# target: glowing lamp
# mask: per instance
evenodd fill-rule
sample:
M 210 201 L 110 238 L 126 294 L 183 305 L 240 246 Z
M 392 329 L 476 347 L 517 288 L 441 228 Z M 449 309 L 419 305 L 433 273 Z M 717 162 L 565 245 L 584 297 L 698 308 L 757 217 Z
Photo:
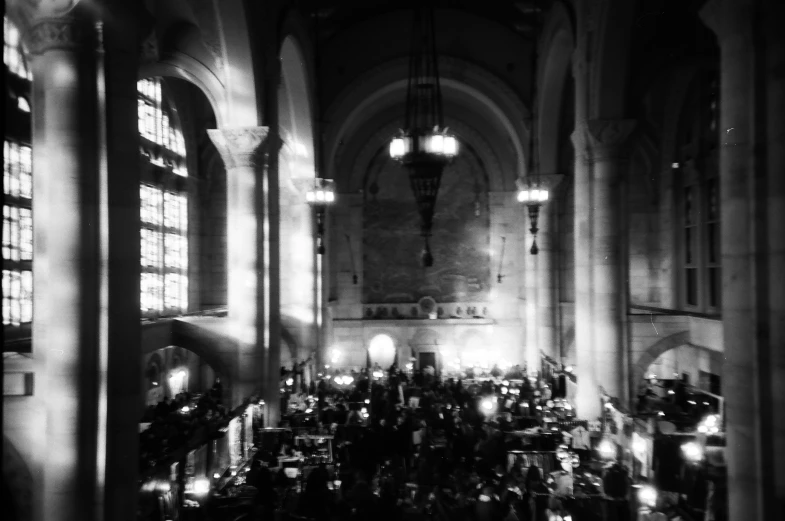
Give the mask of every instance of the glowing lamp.
M 294 382 L 293 378 L 288 378 L 286 381 L 286 385 L 288 386 L 292 386 Z
M 692 441 L 686 443 L 681 446 L 682 453 L 687 460 L 693 463 L 698 463 L 703 459 L 704 453 L 703 448 L 696 442 Z
M 181 410 L 183 413 L 187 413 L 190 412 L 190 408 L 187 406 L 183 406 Z
M 213 474 L 213 478 L 216 479 L 220 479 L 221 475 L 220 473 L 216 472 Z
M 208 479 L 204 478 L 200 478 L 195 480 L 193 488 L 194 493 L 201 495 L 207 494 L 210 490 L 210 483 Z
M 484 412 L 489 413 L 494 410 L 494 402 L 489 398 L 487 398 L 482 400 L 481 404 L 481 408 L 482 408 Z
M 617 451 L 616 445 L 611 441 L 607 439 L 603 439 L 598 445 L 597 449 L 601 457 L 605 459 L 613 459 L 616 457 Z
M 401 158 L 405 154 L 405 149 L 404 138 L 400 137 L 396 137 L 391 141 L 390 146 L 390 156 L 395 159 Z
M 655 507 L 657 502 L 657 498 L 658 494 L 656 489 L 652 485 L 645 484 L 638 489 L 637 496 L 640 504 L 651 508 Z

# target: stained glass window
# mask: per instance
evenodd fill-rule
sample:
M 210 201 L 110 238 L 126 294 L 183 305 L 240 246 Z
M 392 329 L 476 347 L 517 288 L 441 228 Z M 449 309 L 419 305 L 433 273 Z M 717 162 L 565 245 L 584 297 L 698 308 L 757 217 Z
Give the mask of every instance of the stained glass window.
M 703 71 L 696 81 L 686 102 L 678 136 L 676 181 L 682 187 L 678 190 L 681 228 L 680 234 L 681 286 L 682 304 L 689 309 L 704 312 L 718 312 L 721 304 L 720 203 L 718 177 L 718 161 L 719 79 L 715 71 Z
M 155 79 L 144 79 L 137 82 L 138 96 L 139 133 L 143 139 L 142 148 L 151 163 L 168 169 L 178 175 L 187 176 L 187 171 L 184 164 L 185 150 L 185 143 L 182 133 L 176 123 L 178 118 L 175 109 L 163 94 L 161 81 Z
M 4 60 L 8 82 L 7 95 L 11 98 L 6 107 L 16 106 L 17 110 L 8 110 L 6 115 L 3 157 L 4 161 L 3 189 L 4 195 L 3 208 L 2 253 L 3 259 L 2 302 L 3 326 L 18 326 L 32 321 L 32 286 L 33 230 L 32 207 L 32 154 L 29 131 L 30 110 L 29 99 L 31 75 L 26 59 L 19 30 L 4 16 Z
M 26 61 L 21 36 L 16 26 L 6 17 L 4 17 L 4 62 L 9 72 L 23 79 L 32 80 L 32 75 Z
M 140 188 L 141 248 L 141 292 L 140 303 L 142 313 L 147 316 L 171 315 L 186 312 L 188 305 L 188 197 L 181 181 L 188 175 L 185 166 L 185 144 L 174 107 L 168 100 L 164 87 L 159 79 L 146 79 L 138 82 L 138 127 L 142 143 L 142 153 L 155 173 L 144 180 Z

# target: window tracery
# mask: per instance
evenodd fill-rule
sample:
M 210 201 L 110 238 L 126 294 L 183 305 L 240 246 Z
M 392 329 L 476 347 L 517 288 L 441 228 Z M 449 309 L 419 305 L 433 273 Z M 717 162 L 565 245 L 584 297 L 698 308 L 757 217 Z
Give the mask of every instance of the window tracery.
M 29 132 L 30 116 L 29 95 L 32 76 L 26 60 L 20 34 L 16 26 L 4 16 L 4 62 L 9 85 L 7 93 L 17 110 L 9 110 L 5 118 L 3 187 L 4 191 L 2 252 L 3 262 L 2 287 L 3 291 L 2 308 L 4 326 L 17 326 L 32 322 L 32 298 L 33 286 L 32 261 L 33 257 L 32 180 L 32 152 Z
M 182 181 L 187 175 L 185 164 L 185 145 L 174 108 L 167 100 L 161 81 L 157 79 L 146 79 L 138 82 L 138 124 L 141 140 L 141 152 L 149 164 L 150 170 L 140 186 L 141 250 L 141 289 L 140 303 L 142 313 L 147 316 L 171 315 L 186 312 L 188 304 L 188 196 Z

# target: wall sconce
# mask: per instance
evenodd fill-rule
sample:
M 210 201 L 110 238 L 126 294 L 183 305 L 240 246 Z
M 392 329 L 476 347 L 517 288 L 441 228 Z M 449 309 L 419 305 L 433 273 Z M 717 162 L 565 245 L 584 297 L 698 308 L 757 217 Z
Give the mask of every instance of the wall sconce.
M 306 193 L 306 201 L 315 211 L 317 230 L 316 228 L 317 254 L 322 255 L 325 253 L 324 239 L 324 224 L 326 209 L 335 202 L 335 198 L 334 181 L 318 177 L 314 179 L 314 187 Z

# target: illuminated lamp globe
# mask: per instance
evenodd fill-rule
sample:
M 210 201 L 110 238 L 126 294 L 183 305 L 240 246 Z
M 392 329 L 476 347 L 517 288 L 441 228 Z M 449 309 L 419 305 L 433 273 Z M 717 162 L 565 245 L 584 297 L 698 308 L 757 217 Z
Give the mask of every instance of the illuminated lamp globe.
M 645 506 L 652 508 L 656 506 L 657 502 L 657 490 L 653 486 L 648 484 L 643 484 L 638 490 L 637 494 L 639 503 Z

